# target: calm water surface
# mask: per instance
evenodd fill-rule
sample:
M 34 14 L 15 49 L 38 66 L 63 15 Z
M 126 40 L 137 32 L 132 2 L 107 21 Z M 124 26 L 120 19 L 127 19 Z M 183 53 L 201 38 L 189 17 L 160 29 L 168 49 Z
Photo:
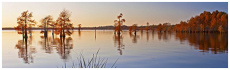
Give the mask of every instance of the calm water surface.
M 22 35 L 17 34 L 17 32 L 13 31 L 2 31 L 2 67 L 7 68 L 55 68 L 64 66 L 65 64 L 71 68 L 73 63 L 77 63 L 77 58 L 80 53 L 82 53 L 86 59 L 89 59 L 100 49 L 98 56 L 102 58 L 108 58 L 108 61 L 106 67 L 111 67 L 114 62 L 118 59 L 118 60 L 115 66 L 119 68 L 168 68 L 168 67 L 172 68 L 176 67 L 183 68 L 201 68 L 224 67 L 224 68 L 228 67 L 228 34 L 218 34 L 186 33 L 168 33 L 146 32 L 137 32 L 136 36 L 126 31 L 123 32 L 122 36 L 115 36 L 113 31 L 82 31 L 80 32 L 76 31 L 69 37 L 68 35 L 65 39 L 64 48 L 60 45 L 60 40 L 59 36 L 52 36 L 51 32 L 46 40 L 38 30 L 33 32 L 32 36 L 29 35 L 27 48 L 23 47 L 23 42 Z

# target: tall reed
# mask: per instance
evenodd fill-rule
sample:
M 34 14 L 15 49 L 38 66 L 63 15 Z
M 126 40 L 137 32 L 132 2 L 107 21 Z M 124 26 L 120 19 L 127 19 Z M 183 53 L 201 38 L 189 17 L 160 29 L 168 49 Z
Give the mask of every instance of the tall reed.
M 97 49 L 99 50 L 95 53 L 97 54 L 93 54 L 92 58 L 88 59 L 87 60 L 81 52 L 79 56 L 78 58 L 77 56 L 77 64 L 73 62 L 72 67 L 73 68 L 105 68 L 107 64 L 108 58 L 104 58 L 98 57 L 98 54 L 100 49 Z M 113 63 L 114 64 L 110 67 L 113 68 L 117 68 L 115 67 L 114 67 L 117 62 L 119 58 Z M 65 63 L 64 67 L 62 65 L 62 69 L 63 68 L 67 68 L 67 66 Z

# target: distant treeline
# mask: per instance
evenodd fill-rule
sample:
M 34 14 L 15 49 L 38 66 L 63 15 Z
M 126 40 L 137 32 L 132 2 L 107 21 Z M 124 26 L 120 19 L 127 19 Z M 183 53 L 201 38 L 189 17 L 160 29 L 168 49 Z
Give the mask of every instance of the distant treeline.
M 228 30 L 228 14 L 224 12 L 220 12 L 217 10 L 215 11 L 212 12 L 212 13 L 205 11 L 199 15 L 198 15 L 194 17 L 190 18 L 190 20 L 186 21 L 182 21 L 178 24 L 174 25 L 170 25 L 170 23 L 159 24 L 157 27 L 157 30 L 161 32 L 162 31 L 166 32 L 167 31 L 185 32 L 189 33 L 193 33 L 206 32 L 206 33 L 209 32 L 221 32 L 219 33 L 227 32 Z

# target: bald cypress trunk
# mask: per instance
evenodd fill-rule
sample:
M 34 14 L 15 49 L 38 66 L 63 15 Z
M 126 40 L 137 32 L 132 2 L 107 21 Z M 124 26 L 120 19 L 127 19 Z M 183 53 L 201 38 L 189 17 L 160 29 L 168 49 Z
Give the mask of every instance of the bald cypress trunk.
M 26 25 L 27 16 L 25 16 L 25 38 L 27 41 L 27 23 Z

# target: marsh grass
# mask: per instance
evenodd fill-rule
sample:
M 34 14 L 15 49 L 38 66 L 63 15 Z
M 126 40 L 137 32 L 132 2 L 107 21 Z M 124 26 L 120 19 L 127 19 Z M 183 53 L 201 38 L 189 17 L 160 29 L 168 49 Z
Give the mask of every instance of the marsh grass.
M 98 56 L 99 51 L 101 49 L 98 49 L 98 51 L 94 54 L 93 55 L 90 59 L 86 59 L 82 53 L 81 52 L 78 58 L 77 56 L 77 65 L 74 61 L 71 68 L 105 68 L 107 64 L 108 58 L 102 58 Z M 114 64 L 110 67 L 113 68 L 117 68 L 115 67 L 114 67 L 117 62 L 119 58 L 113 63 Z M 66 63 L 63 67 L 62 65 L 62 68 L 67 68 L 67 67 Z

